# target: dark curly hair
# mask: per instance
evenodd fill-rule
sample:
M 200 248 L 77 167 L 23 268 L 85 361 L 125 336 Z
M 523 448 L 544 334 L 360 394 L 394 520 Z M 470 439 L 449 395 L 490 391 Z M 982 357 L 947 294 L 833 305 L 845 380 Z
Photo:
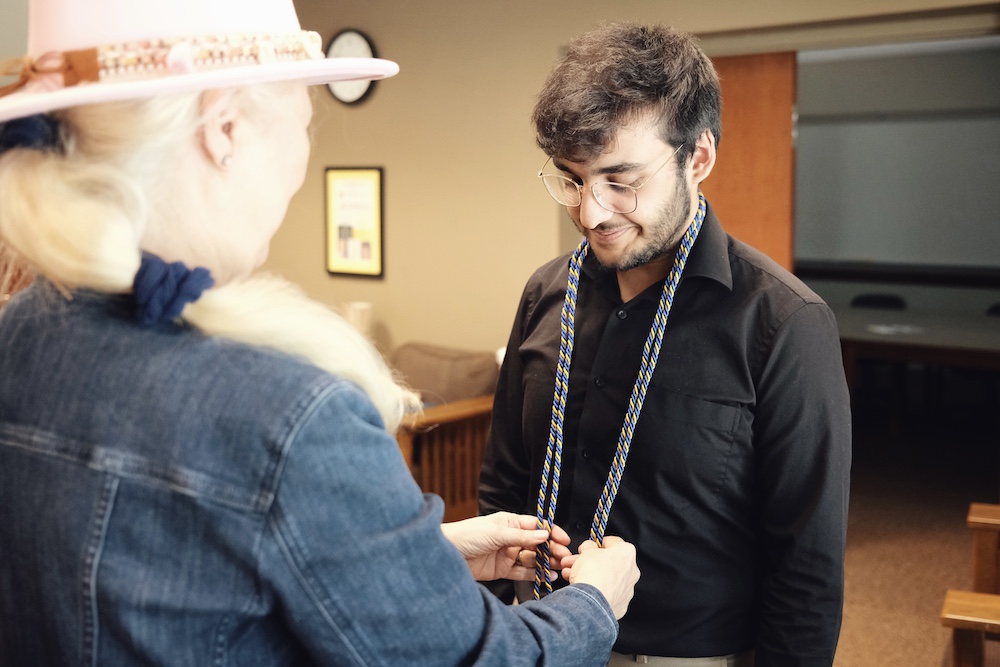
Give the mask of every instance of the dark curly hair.
M 572 42 L 565 56 L 557 63 L 540 92 L 532 116 L 537 144 L 547 155 L 561 157 L 576 162 L 589 161 L 605 150 L 617 131 L 624 123 L 651 112 L 657 116 L 661 139 L 673 146 L 683 144 L 678 160 L 682 166 L 694 150 L 697 139 L 705 129 L 712 131 L 717 146 L 721 135 L 721 96 L 719 80 L 713 65 L 692 37 L 664 26 L 649 26 L 632 23 L 611 23 L 584 34 Z

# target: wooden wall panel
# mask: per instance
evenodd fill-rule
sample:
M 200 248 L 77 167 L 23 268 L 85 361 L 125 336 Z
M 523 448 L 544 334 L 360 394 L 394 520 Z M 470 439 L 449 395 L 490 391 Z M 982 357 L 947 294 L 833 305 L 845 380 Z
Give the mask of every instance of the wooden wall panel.
M 726 230 L 735 237 L 764 252 L 784 267 L 791 270 L 793 257 L 794 191 L 793 115 L 796 99 L 796 54 L 791 52 L 713 58 L 721 80 L 722 90 L 722 135 L 716 165 L 711 175 L 702 185 L 702 189 Z

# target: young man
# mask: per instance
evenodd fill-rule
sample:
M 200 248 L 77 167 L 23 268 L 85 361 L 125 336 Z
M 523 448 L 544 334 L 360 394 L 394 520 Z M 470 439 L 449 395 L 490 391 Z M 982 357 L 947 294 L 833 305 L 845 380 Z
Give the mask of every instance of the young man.
M 575 544 L 608 530 L 637 545 L 642 574 L 610 664 L 805 666 L 832 665 L 841 622 L 851 439 L 849 404 L 834 314 L 816 294 L 763 254 L 728 236 L 698 189 L 713 169 L 720 135 L 720 87 L 712 64 L 691 38 L 661 27 L 618 24 L 603 27 L 577 39 L 541 90 L 533 115 L 538 143 L 549 158 L 539 175 L 552 197 L 566 207 L 585 240 L 575 254 L 546 263 L 528 281 L 516 316 L 500 378 L 480 487 L 481 512 L 532 511 L 567 528 Z

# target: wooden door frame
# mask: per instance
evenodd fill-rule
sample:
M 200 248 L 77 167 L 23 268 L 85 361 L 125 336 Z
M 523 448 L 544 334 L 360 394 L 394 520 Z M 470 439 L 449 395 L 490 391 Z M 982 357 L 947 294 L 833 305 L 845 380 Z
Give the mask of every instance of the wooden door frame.
M 712 58 L 733 55 L 749 55 L 769 52 L 843 48 L 894 43 L 956 39 L 1000 34 L 1000 3 L 983 3 L 977 5 L 885 14 L 830 20 L 697 33 L 702 48 Z

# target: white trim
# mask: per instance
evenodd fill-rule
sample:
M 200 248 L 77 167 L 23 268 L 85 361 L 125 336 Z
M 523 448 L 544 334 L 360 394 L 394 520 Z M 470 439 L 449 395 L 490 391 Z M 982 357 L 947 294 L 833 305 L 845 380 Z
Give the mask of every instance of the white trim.
M 922 55 L 1000 49 L 1000 36 L 987 36 L 948 40 L 885 44 L 834 49 L 824 49 L 798 52 L 798 60 L 799 64 L 808 64 L 888 57 Z

